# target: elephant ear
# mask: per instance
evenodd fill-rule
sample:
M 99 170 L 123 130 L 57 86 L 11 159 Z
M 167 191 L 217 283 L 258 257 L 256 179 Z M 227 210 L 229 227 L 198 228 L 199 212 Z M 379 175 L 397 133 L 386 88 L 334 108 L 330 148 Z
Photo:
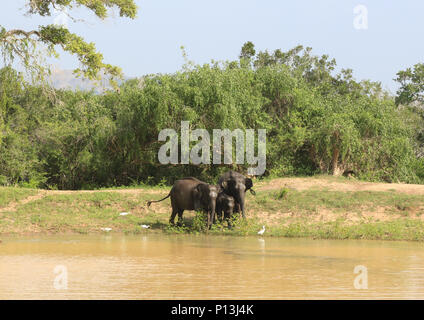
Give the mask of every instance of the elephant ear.
M 246 191 L 252 188 L 253 187 L 253 183 L 252 179 L 248 178 L 246 178 L 245 181 Z
M 202 184 L 198 184 L 195 189 L 198 196 L 197 196 L 198 198 L 197 199 L 201 202 L 203 206 L 207 206 L 208 205 L 208 201 L 207 199 L 209 192 L 209 188 L 207 184 L 201 183 Z
M 199 190 L 199 185 L 197 185 L 193 190 L 192 192 L 193 196 L 194 199 L 196 200 L 200 200 L 201 196 L 201 190 Z
M 195 211 L 202 209 L 201 202 L 201 192 L 198 187 L 197 185 L 193 190 L 192 193 L 193 198 L 193 202 L 194 210 L 197 210 Z

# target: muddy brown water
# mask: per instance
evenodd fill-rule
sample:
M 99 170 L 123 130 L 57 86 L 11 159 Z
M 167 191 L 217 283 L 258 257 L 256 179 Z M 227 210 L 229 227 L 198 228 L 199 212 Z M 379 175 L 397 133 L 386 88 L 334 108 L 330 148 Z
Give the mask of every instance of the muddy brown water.
M 3 238 L 0 244 L 0 299 L 418 299 L 424 299 L 424 247 L 422 243 L 406 242 L 360 241 L 341 241 L 275 238 L 199 236 L 170 236 L 158 234 L 133 236 L 111 235 L 93 236 L 56 236 L 29 238 Z M 368 289 L 355 289 L 355 277 L 362 277 L 360 284 L 364 285 L 364 268 L 357 275 L 353 271 L 357 265 L 367 267 Z

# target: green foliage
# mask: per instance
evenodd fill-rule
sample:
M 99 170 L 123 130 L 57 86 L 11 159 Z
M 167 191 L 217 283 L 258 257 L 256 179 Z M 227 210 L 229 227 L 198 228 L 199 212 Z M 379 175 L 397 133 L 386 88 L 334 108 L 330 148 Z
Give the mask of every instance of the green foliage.
M 77 56 L 79 61 L 83 67 L 83 69 L 76 69 L 74 72 L 78 75 L 82 75 L 88 79 L 97 80 L 101 79 L 99 72 L 102 71 L 114 77 L 120 76 L 122 72 L 120 68 L 107 64 L 103 63 L 103 55 L 97 52 L 94 43 L 87 43 L 79 36 L 70 32 L 64 26 L 49 25 L 47 26 L 41 26 L 39 32 L 41 41 L 47 44 L 52 53 L 56 53 L 54 47 L 59 44 L 63 50 Z
M 287 188 L 282 188 L 276 195 L 276 199 L 280 200 L 285 199 L 286 199 L 289 192 L 289 189 Z
M 254 48 L 254 44 L 253 43 L 249 41 L 244 44 L 241 50 L 240 59 L 241 59 L 245 58 L 250 59 L 254 56 L 256 52 Z
M 207 213 L 205 212 L 199 211 L 198 213 L 197 211 L 192 221 L 192 223 L 191 230 L 196 233 L 200 232 L 204 232 L 208 229 L 207 226 Z
M 37 190 L 26 189 L 20 188 L 0 187 L 0 208 L 2 208 L 6 207 L 11 203 L 19 201 L 26 198 L 30 196 L 36 195 L 38 192 Z
M 107 12 L 108 8 L 117 7 L 120 9 L 120 16 L 124 16 L 134 18 L 137 12 L 137 8 L 133 0 L 64 0 L 31 0 L 29 6 L 29 14 L 38 14 L 42 16 L 51 16 L 51 7 L 64 7 L 71 8 L 77 7 L 84 6 L 94 12 L 98 17 L 103 19 L 107 17 Z
M 403 71 L 399 71 L 395 80 L 400 83 L 400 87 L 397 93 L 398 95 L 396 99 L 396 104 L 404 104 L 406 105 L 415 102 L 422 104 L 424 101 L 424 63 L 418 63 L 412 68 L 408 68 Z
M 7 30 L 0 25 L 0 49 L 6 64 L 10 64 L 16 59 L 21 61 L 34 80 L 43 80 L 49 69 L 45 64 L 42 57 L 46 54 L 42 49 L 52 56 L 58 57 L 58 47 L 71 54 L 77 57 L 82 68 L 74 70 L 77 75 L 82 75 L 87 78 L 93 80 L 101 80 L 101 73 L 107 74 L 114 85 L 115 83 L 113 79 L 117 77 L 122 77 L 122 72 L 120 68 L 103 62 L 103 55 L 96 51 L 94 43 L 86 43 L 83 38 L 70 32 L 67 27 L 55 25 L 47 25 L 43 26 L 39 26 L 38 30 L 27 31 L 18 29 Z M 135 19 L 137 12 L 137 7 L 134 0 L 27 0 L 28 15 L 51 16 L 53 9 L 70 10 L 80 7 L 84 7 L 90 10 L 100 19 L 105 19 L 108 15 L 108 9 L 112 8 L 116 8 L 120 10 L 120 16 Z M 78 21 L 73 16 L 69 17 L 75 21 Z
M 415 110 L 396 107 L 394 99 L 381 89 L 380 84 L 367 81 L 358 82 L 353 79 L 351 69 L 335 74 L 336 63 L 325 55 L 321 57 L 313 56 L 310 48 L 297 47 L 287 52 L 277 50 L 272 53 L 255 51 L 253 44 L 247 43 L 243 48 L 238 61 L 200 65 L 189 64 L 175 74 L 158 74 L 130 80 L 122 84 L 119 89 L 102 93 L 55 90 L 54 99 L 47 100 L 41 93 L 41 88 L 26 84 L 20 75 L 8 67 L 0 71 L 0 183 L 7 185 L 13 184 L 64 189 L 94 188 L 117 186 L 160 184 L 164 185 L 184 176 L 196 176 L 203 180 L 214 182 L 228 168 L 211 165 L 160 165 L 157 159 L 158 150 L 163 143 L 157 141 L 161 129 L 172 128 L 179 132 L 182 120 L 190 121 L 191 129 L 206 128 L 212 137 L 212 129 L 267 129 L 267 169 L 264 176 L 309 175 L 319 173 L 339 175 L 346 170 L 353 170 L 358 178 L 376 181 L 422 183 L 424 176 L 423 162 L 419 155 L 424 140 L 420 134 L 423 116 Z M 58 43 L 71 36 L 68 31 L 52 28 L 50 41 Z M 245 173 L 250 164 L 244 164 L 227 166 Z

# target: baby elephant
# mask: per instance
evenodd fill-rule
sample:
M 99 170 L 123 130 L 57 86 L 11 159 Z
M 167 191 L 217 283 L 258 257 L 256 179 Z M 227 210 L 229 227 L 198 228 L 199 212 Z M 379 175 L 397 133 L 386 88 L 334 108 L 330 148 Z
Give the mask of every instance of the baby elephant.
M 216 214 L 220 221 L 224 218 L 228 223 L 229 228 L 231 228 L 231 224 L 230 219 L 234 211 L 235 203 L 235 201 L 233 197 L 228 195 L 224 192 L 220 192 L 216 200 Z

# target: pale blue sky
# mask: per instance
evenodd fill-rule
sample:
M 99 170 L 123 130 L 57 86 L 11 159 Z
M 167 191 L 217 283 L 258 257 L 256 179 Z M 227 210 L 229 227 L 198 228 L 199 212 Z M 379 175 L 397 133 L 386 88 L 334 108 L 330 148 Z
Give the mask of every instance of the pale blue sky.
M 360 1 L 344 0 L 298 0 L 294 1 L 218 0 L 211 1 L 203 0 L 136 0 L 139 7 L 137 20 L 123 19 L 117 16 L 101 21 L 79 10 L 73 14 L 83 13 L 86 23 L 68 23 L 72 31 L 84 36 L 86 40 L 95 42 L 97 47 L 104 55 L 106 62 L 121 66 L 126 76 L 140 76 L 144 74 L 173 72 L 180 69 L 183 63 L 180 46 L 184 44 L 190 60 L 203 64 L 212 60 L 236 60 L 243 42 L 252 41 L 258 50 L 290 49 L 299 44 L 312 47 L 315 54 L 327 54 L 336 59 L 339 67 L 352 68 L 357 79 L 369 79 L 382 82 L 383 86 L 395 91 L 396 85 L 393 79 L 398 71 L 419 62 L 424 62 L 424 43 L 423 39 L 424 23 L 424 1 L 420 0 L 364 0 Z M 42 23 L 52 23 L 53 18 L 24 17 L 22 9 L 26 1 L 2 1 L 0 16 L 0 24 L 8 28 L 20 28 L 29 29 Z M 353 25 L 354 7 L 361 4 L 368 8 L 368 21 L 369 25 L 367 30 L 356 30 Z M 60 61 L 53 62 L 64 69 L 71 69 L 77 66 L 75 59 L 62 54 Z

